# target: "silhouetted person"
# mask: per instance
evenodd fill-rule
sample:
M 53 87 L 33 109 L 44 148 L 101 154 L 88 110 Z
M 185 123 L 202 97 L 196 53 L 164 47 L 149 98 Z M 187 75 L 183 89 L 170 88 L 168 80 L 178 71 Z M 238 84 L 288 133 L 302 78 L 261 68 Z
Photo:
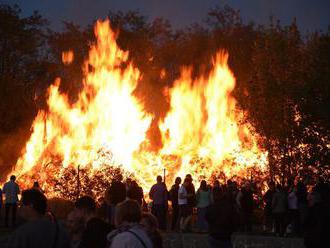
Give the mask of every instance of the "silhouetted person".
M 16 215 L 18 199 L 18 195 L 20 191 L 18 184 L 14 181 L 16 181 L 16 176 L 12 175 L 7 183 L 5 183 L 3 188 L 3 192 L 5 195 L 5 226 L 8 227 L 8 224 L 9 214 L 11 210 L 12 224 L 14 227 L 16 223 Z
M 38 181 L 35 181 L 33 185 L 32 189 L 38 190 L 42 193 L 44 193 L 44 192 L 41 188 Z
M 0 189 L 0 220 L 2 216 L 2 215 L 1 212 L 2 213 L 3 199 L 3 195 L 1 187 Z
M 96 204 L 93 198 L 88 196 L 84 196 L 80 198 L 75 202 L 75 207 L 74 211 L 77 218 L 83 219 L 84 224 L 85 228 L 82 234 L 80 243 L 79 248 L 104 248 L 107 243 L 106 235 L 111 231 L 110 225 L 105 222 L 101 219 L 96 216 Z
M 109 248 L 126 248 L 130 247 L 139 248 L 150 248 L 154 247 L 152 241 L 148 235 L 147 229 L 142 225 L 140 224 L 141 218 L 141 209 L 138 203 L 134 200 L 129 199 L 117 205 L 118 206 L 115 218 L 115 223 L 117 228 L 108 234 L 107 237 L 108 243 L 110 244 Z
M 73 248 L 78 248 L 80 244 L 82 237 L 83 232 L 85 228 L 85 226 L 84 219 L 80 216 L 78 215 L 76 211 L 71 211 L 68 215 L 66 221 L 66 227 L 69 233 L 70 239 L 70 243 L 71 243 L 70 247 Z
M 157 183 L 153 185 L 149 193 L 150 198 L 153 200 L 152 211 L 151 210 L 152 213 L 157 219 L 161 230 L 166 230 L 166 220 L 167 206 L 168 194 L 167 189 L 165 183 L 162 182 L 162 178 L 161 176 L 157 176 Z
M 189 217 L 188 202 L 187 200 L 188 196 L 186 188 L 188 187 L 189 183 L 189 179 L 187 178 L 185 178 L 183 183 L 180 187 L 178 192 L 178 196 L 179 214 L 179 225 L 180 231 L 184 231 L 183 232 L 187 231 L 187 226 L 189 221 Z
M 193 212 L 193 209 L 196 205 L 196 193 L 191 174 L 187 174 L 186 177 L 188 183 L 187 184 L 185 187 L 187 191 L 187 215 L 188 213 L 187 226 L 186 224 L 187 229 L 191 229 Z
M 158 222 L 155 216 L 150 213 L 146 212 L 145 211 L 142 215 L 140 223 L 144 226 L 147 233 L 153 244 L 153 247 L 162 248 L 163 246 L 163 240 L 161 235 L 158 229 Z
M 178 201 L 178 193 L 180 186 L 181 182 L 181 178 L 179 177 L 178 176 L 175 180 L 175 183 L 171 188 L 169 192 L 169 197 L 172 204 L 172 218 L 171 229 L 174 230 L 178 227 L 179 208 Z
M 287 197 L 281 185 L 277 185 L 272 201 L 272 212 L 274 217 L 275 225 L 275 232 L 281 236 L 283 236 L 283 235 L 285 231 L 285 223 L 286 223 L 285 219 L 287 208 Z
M 230 193 L 226 192 L 222 196 L 220 200 L 210 205 L 206 213 L 206 219 L 209 225 L 209 246 L 207 247 L 214 248 L 228 248 L 232 247 L 231 240 L 231 236 L 233 232 L 237 229 L 238 219 L 237 213 L 234 205 L 234 201 Z
M 127 193 L 127 197 L 130 199 L 136 200 L 139 204 L 141 207 L 143 203 L 143 197 L 144 197 L 143 193 L 143 189 L 138 185 L 136 181 L 133 180 L 131 183 L 131 185 L 128 190 Z
M 197 203 L 196 205 L 197 209 L 197 226 L 200 232 L 206 232 L 208 229 L 208 224 L 205 218 L 206 213 L 207 209 L 211 203 L 211 200 L 212 196 L 211 191 L 207 184 L 205 180 L 202 180 L 199 188 L 196 193 L 196 197 Z
M 303 232 L 302 227 L 304 224 L 308 211 L 307 191 L 307 188 L 305 184 L 301 181 L 297 183 L 297 191 L 296 193 L 298 204 L 299 217 L 298 234 L 300 234 Z
M 127 193 L 130 188 L 132 184 L 132 182 L 131 178 L 127 178 L 125 183 L 126 191 Z
M 248 232 L 252 231 L 252 226 L 253 206 L 253 195 L 252 193 L 250 184 L 247 183 L 242 187 L 241 191 L 237 194 L 237 198 L 236 200 L 238 208 L 240 214 L 241 224 L 241 229 L 244 231 L 248 231 Z
M 105 197 L 107 201 L 109 206 L 109 210 L 110 220 L 111 225 L 114 225 L 114 218 L 116 209 L 116 205 L 126 199 L 126 187 L 124 183 L 122 183 L 122 175 L 119 175 L 118 178 L 113 181 L 111 185 L 106 192 L 106 197 Z
M 265 207 L 264 208 L 264 212 L 265 230 L 267 230 L 272 231 L 273 225 L 272 206 L 272 201 L 275 190 L 275 186 L 273 182 L 270 182 L 269 184 L 269 188 L 265 194 L 263 198 L 264 198 Z
M 321 183 L 316 186 L 313 190 L 319 194 L 319 198 L 312 201 L 304 225 L 304 242 L 306 248 L 314 248 L 325 247 L 329 244 L 330 240 L 330 188 L 328 183 Z
M 225 191 L 229 193 L 229 194 L 232 198 L 233 202 L 235 202 L 235 206 L 237 207 L 236 205 L 236 201 L 237 195 L 239 192 L 238 186 L 236 182 L 231 180 L 228 180 L 227 182 L 226 189 L 224 189 Z
M 215 180 L 213 185 L 212 192 L 212 198 L 213 202 L 218 202 L 220 200 L 222 193 L 222 188 L 221 190 L 220 182 L 217 180 Z
M 31 189 L 29 190 L 23 191 L 21 200 L 22 204 L 20 211 L 20 213 L 27 222 L 18 228 L 14 233 L 10 239 L 8 243 L 8 248 L 70 248 L 70 242 L 68 234 L 64 230 L 60 224 L 56 221 L 51 221 L 47 216 L 46 218 L 47 201 L 46 197 L 38 190 Z
M 298 232 L 299 222 L 299 216 L 298 203 L 298 199 L 296 193 L 297 190 L 295 186 L 293 185 L 292 185 L 289 190 L 288 195 L 288 221 L 291 227 L 291 232 L 295 234 Z

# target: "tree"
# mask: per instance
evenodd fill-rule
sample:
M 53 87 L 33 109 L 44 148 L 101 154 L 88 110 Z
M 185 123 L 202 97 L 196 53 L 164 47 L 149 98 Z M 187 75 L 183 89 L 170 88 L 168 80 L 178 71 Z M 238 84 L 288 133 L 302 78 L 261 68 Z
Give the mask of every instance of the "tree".
M 16 6 L 12 7 L 5 5 L 0 5 L 0 19 L 1 17 L 0 29 L 0 96 L 2 100 L 0 106 L 0 129 L 7 132 L 13 130 L 27 120 L 31 120 L 31 112 L 35 111 L 33 99 L 36 91 L 37 82 L 42 78 L 45 72 L 44 59 L 44 53 L 43 49 L 45 44 L 44 29 L 47 23 L 38 12 L 34 12 L 31 16 L 24 18 L 19 17 L 21 10 Z
M 37 110 L 34 99 L 38 93 L 39 83 L 43 80 L 47 72 L 47 63 L 45 59 L 47 55 L 45 43 L 45 29 L 47 26 L 47 22 L 37 11 L 28 17 L 21 17 L 21 11 L 18 6 L 11 6 L 0 4 L 0 100 L 0 172 L 3 176 L 6 170 L 10 170 L 9 166 L 14 164 L 29 135 L 29 130 L 33 119 Z

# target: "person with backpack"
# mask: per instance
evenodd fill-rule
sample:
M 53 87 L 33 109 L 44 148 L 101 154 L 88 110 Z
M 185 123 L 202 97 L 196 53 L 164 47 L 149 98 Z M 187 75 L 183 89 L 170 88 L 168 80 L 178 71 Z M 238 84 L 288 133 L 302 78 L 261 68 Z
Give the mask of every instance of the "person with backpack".
M 143 212 L 142 215 L 141 219 L 140 224 L 144 226 L 147 233 L 153 244 L 153 247 L 156 248 L 163 248 L 163 239 L 158 228 L 158 222 L 155 216 L 148 212 Z
M 153 246 L 152 241 L 148 235 L 147 229 L 140 223 L 142 216 L 141 209 L 138 203 L 134 200 L 128 199 L 118 205 L 115 217 L 115 223 L 117 228 L 111 232 L 107 236 L 108 244 L 108 248 L 125 248 L 129 247 L 140 248 L 152 248 Z

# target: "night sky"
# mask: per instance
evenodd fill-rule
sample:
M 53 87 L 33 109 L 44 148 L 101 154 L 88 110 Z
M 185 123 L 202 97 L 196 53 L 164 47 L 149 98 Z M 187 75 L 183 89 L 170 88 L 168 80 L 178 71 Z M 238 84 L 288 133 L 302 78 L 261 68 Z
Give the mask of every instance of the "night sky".
M 327 30 L 330 20 L 330 0 L 128 0 L 0 0 L 1 3 L 13 4 L 17 3 L 21 8 L 24 15 L 29 15 L 36 9 L 51 22 L 51 27 L 58 30 L 61 29 L 63 20 L 72 21 L 83 26 L 91 23 L 94 19 L 105 17 L 109 10 L 120 10 L 124 11 L 129 10 L 139 10 L 142 14 L 146 15 L 151 19 L 158 17 L 164 17 L 170 20 L 170 21 L 175 28 L 180 28 L 195 22 L 201 22 L 207 15 L 208 9 L 217 5 L 221 6 L 227 4 L 236 9 L 240 9 L 244 21 L 253 21 L 258 24 L 268 24 L 270 14 L 280 19 L 283 24 L 289 24 L 296 16 L 299 27 L 304 31 L 323 30 Z

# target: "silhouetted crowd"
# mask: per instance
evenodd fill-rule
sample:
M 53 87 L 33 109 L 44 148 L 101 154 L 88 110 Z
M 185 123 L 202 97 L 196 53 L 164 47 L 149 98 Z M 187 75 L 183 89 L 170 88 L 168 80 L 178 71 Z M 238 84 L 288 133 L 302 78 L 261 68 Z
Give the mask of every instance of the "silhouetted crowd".
M 20 201 L 18 199 L 19 189 L 15 176 L 11 176 L 10 181 L 6 183 L 0 193 L 1 199 L 0 205 L 2 208 L 2 194 L 5 194 L 5 226 L 15 226 L 17 208 L 20 203 L 19 214 L 26 221 L 17 227 L 9 239 L 7 247 L 24 248 L 32 247 L 55 248 L 60 247 L 83 248 L 110 248 L 133 247 L 140 248 L 163 247 L 162 233 L 166 231 L 208 233 L 208 239 L 209 247 L 231 247 L 231 237 L 234 231 L 249 232 L 254 231 L 257 222 L 255 213 L 257 207 L 253 184 L 247 181 L 240 186 L 234 181 L 228 180 L 225 185 L 216 180 L 211 187 L 204 179 L 200 183 L 199 187 L 196 191 L 192 177 L 189 173 L 183 180 L 178 176 L 169 191 L 161 176 L 157 176 L 156 183 L 150 188 L 148 203 L 144 199 L 143 189 L 133 180 L 129 178 L 124 182 L 121 176 L 117 178 L 105 192 L 104 200 L 102 204 L 103 214 L 101 214 L 95 200 L 89 196 L 83 196 L 77 199 L 74 205 L 74 209 L 69 213 L 66 220 L 57 220 L 55 215 L 49 211 L 46 197 L 36 181 L 30 190 L 22 191 Z M 267 191 L 263 196 L 263 231 L 275 234 L 279 236 L 294 235 L 304 235 L 305 247 L 323 247 L 324 242 L 328 242 L 330 232 L 329 227 L 330 222 L 329 211 L 330 190 L 328 183 L 320 181 L 310 189 L 302 182 L 289 184 L 286 188 L 270 182 Z
M 305 244 L 306 247 L 326 247 L 323 245 L 329 241 L 330 227 L 330 189 L 329 184 L 321 180 L 308 190 L 307 185 L 301 181 L 296 183 L 289 183 L 287 187 L 282 187 L 271 182 L 267 191 L 264 196 L 265 207 L 264 208 L 264 231 L 274 232 L 280 236 L 293 235 L 300 236 L 304 236 Z

